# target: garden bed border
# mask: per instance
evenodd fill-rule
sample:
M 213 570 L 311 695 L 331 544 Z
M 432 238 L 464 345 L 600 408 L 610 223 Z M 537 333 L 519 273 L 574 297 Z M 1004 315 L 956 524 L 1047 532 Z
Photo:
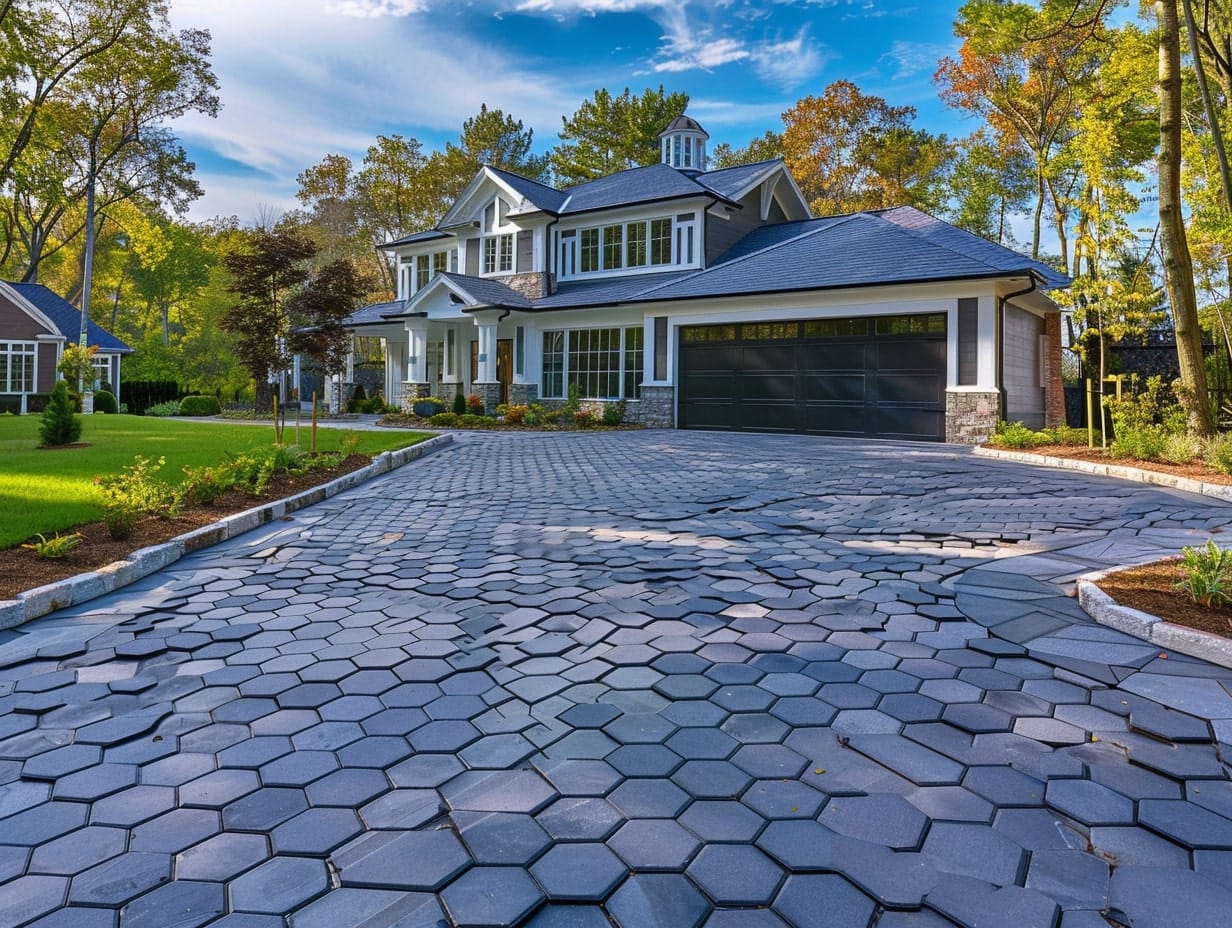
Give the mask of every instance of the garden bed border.
M 1077 598 L 1081 607 L 1097 622 L 1175 652 L 1203 659 L 1220 666 L 1232 668 L 1232 639 L 1166 621 L 1157 616 L 1118 603 L 1096 585 L 1097 581 L 1112 574 L 1141 565 L 1125 566 L 1086 574 L 1076 579 Z M 1048 466 L 1157 485 L 1232 502 L 1232 486 L 1205 482 L 1173 474 L 1122 465 L 1069 459 L 1027 452 L 981 447 L 974 449 L 975 455 L 1021 463 Z
M 128 558 L 18 594 L 15 600 L 0 601 L 0 631 L 14 628 L 57 610 L 81 604 L 126 586 L 174 563 L 186 555 L 236 537 L 293 512 L 322 501 L 425 456 L 452 442 L 452 434 L 439 434 L 408 447 L 380 453 L 367 465 L 328 482 L 282 499 L 274 500 L 228 516 L 159 544 L 134 551 Z

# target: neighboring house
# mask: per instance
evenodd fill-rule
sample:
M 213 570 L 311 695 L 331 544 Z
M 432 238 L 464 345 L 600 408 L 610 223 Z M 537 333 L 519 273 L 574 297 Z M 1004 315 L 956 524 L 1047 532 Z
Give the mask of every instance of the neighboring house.
M 25 413 L 30 394 L 49 394 L 58 378 L 57 366 L 66 345 L 79 342 L 81 311 L 41 284 L 11 283 L 0 281 L 0 409 Z M 88 326 L 88 345 L 98 347 L 94 359 L 96 388 L 103 383 L 111 384 L 118 401 L 122 356 L 134 350 L 90 320 Z
M 998 418 L 1021 419 L 1035 426 L 1060 422 L 1064 411 L 1060 372 L 1060 315 L 1046 291 L 1069 281 L 1046 266 L 907 207 L 815 219 L 781 159 L 706 172 L 706 132 L 683 116 L 662 132 L 662 162 L 559 190 L 489 167 L 482 168 L 435 229 L 387 243 L 397 265 L 397 301 L 365 307 L 348 320 L 355 335 L 384 339 L 387 399 L 407 405 L 415 396 L 479 393 L 490 411 L 499 403 L 563 402 L 572 383 L 594 403 L 626 401 L 628 420 L 656 426 L 970 442 L 986 439 Z

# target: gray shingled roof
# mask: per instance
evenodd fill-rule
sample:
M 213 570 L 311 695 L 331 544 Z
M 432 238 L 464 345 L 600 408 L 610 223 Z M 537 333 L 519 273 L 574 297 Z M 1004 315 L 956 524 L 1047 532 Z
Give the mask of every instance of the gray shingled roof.
M 665 164 L 654 164 L 623 171 L 565 189 L 568 196 L 560 215 L 568 215 L 633 204 L 694 196 L 713 195 L 710 191 L 688 176 Z
M 528 309 L 533 307 L 532 301 L 518 292 L 495 279 L 478 277 L 446 272 L 438 275 L 442 278 L 451 281 L 481 304 L 492 306 L 519 309 Z
M 635 301 L 641 293 L 690 276 L 696 272 L 686 271 L 676 271 L 597 280 L 564 282 L 559 285 L 556 294 L 533 301 L 534 310 L 552 310 L 604 305 L 611 305 Z
M 768 161 L 764 161 L 706 172 L 697 176 L 695 180 L 710 190 L 725 198 L 734 198 L 758 176 L 766 172 L 768 168 L 782 163 L 780 158 Z
M 392 301 L 372 304 L 363 307 L 347 317 L 343 324 L 347 326 L 358 326 L 380 324 L 390 321 L 389 317 L 399 315 L 404 309 L 405 303 L 401 301 Z
M 450 234 L 433 229 L 415 233 L 385 243 L 378 247 L 384 248 L 410 244 L 444 238 L 453 238 Z
M 565 193 L 553 187 L 537 182 L 507 171 L 489 166 L 489 170 L 536 207 L 547 212 L 558 213 L 567 198 Z

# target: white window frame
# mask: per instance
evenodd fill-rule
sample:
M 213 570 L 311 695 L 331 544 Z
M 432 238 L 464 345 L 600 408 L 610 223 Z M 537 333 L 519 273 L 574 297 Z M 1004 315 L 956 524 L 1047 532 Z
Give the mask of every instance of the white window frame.
M 501 276 L 517 273 L 516 234 L 519 230 L 516 225 L 508 221 L 509 204 L 501 197 L 497 196 L 491 204 L 484 210 L 482 234 L 480 238 L 480 277 Z
M 546 364 L 548 359 L 546 350 L 540 357 L 540 385 L 545 399 L 563 399 L 568 395 L 571 373 L 570 357 L 574 350 L 574 339 L 581 333 L 590 333 L 614 329 L 619 331 L 619 344 L 616 369 L 605 373 L 614 375 L 618 390 L 617 395 L 599 396 L 582 395 L 584 399 L 611 401 L 640 399 L 640 394 L 633 396 L 627 395 L 626 378 L 629 372 L 629 354 L 631 349 L 636 356 L 635 367 L 642 368 L 644 363 L 644 346 L 630 349 L 629 343 L 629 332 L 635 330 L 644 336 L 644 327 L 640 324 L 620 324 L 605 326 L 596 326 L 568 329 L 545 329 L 539 337 L 545 345 L 548 337 L 561 336 L 560 369 L 561 385 L 559 394 L 548 392 Z M 554 359 L 558 353 L 552 352 Z
M 0 356 L 4 357 L 3 377 L 0 381 L 0 393 L 15 394 L 29 394 L 34 392 L 37 385 L 37 367 L 38 347 L 36 342 L 12 340 L 0 342 Z M 14 358 L 29 359 L 28 376 L 23 378 L 23 383 L 14 388 L 15 382 L 13 378 Z
M 557 233 L 559 262 L 556 269 L 558 278 L 562 280 L 602 276 L 618 276 L 626 274 L 701 266 L 701 252 L 698 237 L 699 223 L 696 210 L 673 215 L 631 219 L 567 229 Z M 641 262 L 630 262 L 630 228 L 644 229 L 644 237 L 638 243 L 644 252 Z M 656 242 L 667 245 L 667 261 L 654 260 Z M 661 230 L 664 223 L 668 225 L 666 238 L 653 235 L 657 224 Z M 614 254 L 616 243 L 611 240 L 618 236 L 619 255 Z

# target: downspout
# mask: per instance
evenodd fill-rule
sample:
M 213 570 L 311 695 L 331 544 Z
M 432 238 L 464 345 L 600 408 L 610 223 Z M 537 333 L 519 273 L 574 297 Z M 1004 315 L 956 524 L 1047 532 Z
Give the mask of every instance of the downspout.
M 1038 289 L 1034 272 L 1029 272 L 1029 285 L 1023 289 L 1009 293 L 999 298 L 998 311 L 995 320 L 996 362 L 996 388 L 999 395 L 999 418 L 1004 421 L 1008 421 L 1007 397 L 1004 379 L 1004 347 L 1003 342 L 1005 326 L 1005 312 L 1007 302 L 1014 298 L 1034 292 Z

